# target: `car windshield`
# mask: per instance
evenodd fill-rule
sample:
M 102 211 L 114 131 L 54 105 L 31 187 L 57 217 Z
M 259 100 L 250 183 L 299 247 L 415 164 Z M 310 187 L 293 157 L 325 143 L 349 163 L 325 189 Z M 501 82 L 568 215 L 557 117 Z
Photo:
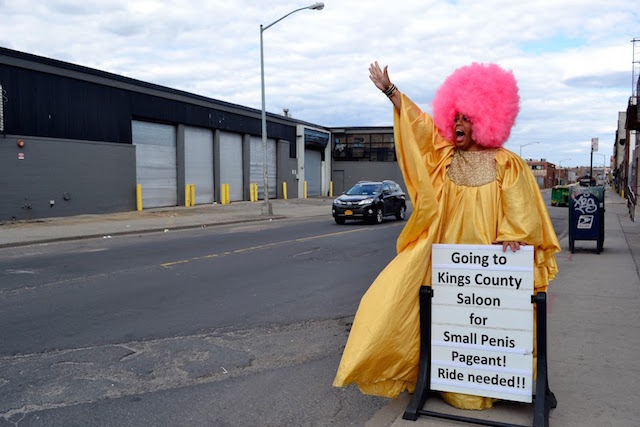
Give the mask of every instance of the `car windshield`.
M 375 195 L 380 193 L 381 188 L 381 184 L 357 184 L 347 191 L 345 195 Z

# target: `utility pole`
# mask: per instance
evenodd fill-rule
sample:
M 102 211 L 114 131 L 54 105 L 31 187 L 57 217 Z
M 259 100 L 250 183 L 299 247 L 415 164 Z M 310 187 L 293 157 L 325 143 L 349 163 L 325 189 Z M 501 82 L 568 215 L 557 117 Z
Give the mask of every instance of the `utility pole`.
M 589 182 L 589 186 L 591 186 L 591 181 L 593 178 L 593 173 L 592 175 L 593 169 L 593 153 L 594 151 L 598 151 L 598 138 L 592 138 L 591 141 L 591 152 L 590 167 Z
M 591 184 L 592 175 L 593 163 L 593 144 L 591 150 L 590 162 L 590 166 L 589 181 L 589 187 Z
M 640 38 L 633 38 L 631 41 L 633 45 L 632 68 L 632 96 L 637 98 L 638 94 L 637 92 L 638 86 L 638 80 L 640 72 Z
M 633 152 L 638 142 L 637 130 L 628 126 L 626 134 L 627 143 L 625 149 L 625 184 L 633 194 L 633 203 L 636 204 L 635 196 L 638 191 L 638 172 L 636 167 L 633 176 L 630 176 L 631 172 L 631 162 L 636 162 L 637 157 L 630 160 L 630 156 Z M 640 38 L 634 38 L 631 40 L 633 48 L 632 65 L 632 87 L 631 96 L 629 102 L 629 106 L 627 109 L 627 122 L 629 122 L 629 114 L 632 105 L 635 107 L 637 115 L 638 99 L 638 91 L 639 87 L 638 82 L 640 71 Z

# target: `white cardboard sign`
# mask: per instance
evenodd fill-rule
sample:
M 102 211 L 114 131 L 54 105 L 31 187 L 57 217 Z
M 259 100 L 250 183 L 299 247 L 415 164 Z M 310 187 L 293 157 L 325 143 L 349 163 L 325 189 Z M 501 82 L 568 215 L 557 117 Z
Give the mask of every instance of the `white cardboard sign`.
M 433 244 L 432 249 L 432 290 L 431 389 L 476 395 L 532 403 L 533 339 L 533 305 L 530 300 L 533 293 L 533 247 L 524 245 L 516 252 L 502 250 L 502 245 L 467 245 Z

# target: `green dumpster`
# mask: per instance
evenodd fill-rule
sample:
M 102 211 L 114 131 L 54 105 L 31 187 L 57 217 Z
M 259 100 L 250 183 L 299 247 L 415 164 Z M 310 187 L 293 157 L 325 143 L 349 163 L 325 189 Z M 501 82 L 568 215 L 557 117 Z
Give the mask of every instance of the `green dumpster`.
M 551 206 L 568 206 L 569 198 L 569 187 L 566 185 L 558 185 L 552 188 L 551 201 Z

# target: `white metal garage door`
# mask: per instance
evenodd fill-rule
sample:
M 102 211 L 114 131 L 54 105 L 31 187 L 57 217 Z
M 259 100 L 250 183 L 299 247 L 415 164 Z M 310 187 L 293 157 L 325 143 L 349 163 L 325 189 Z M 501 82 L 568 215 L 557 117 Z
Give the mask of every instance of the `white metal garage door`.
M 305 167 L 304 172 L 304 176 L 307 183 L 307 196 L 321 196 L 321 178 L 322 152 L 315 150 L 305 149 L 305 154 L 304 163 Z
M 224 183 L 229 184 L 229 197 L 230 201 L 241 201 L 244 199 L 243 190 L 243 167 L 242 144 L 242 135 L 238 134 L 220 131 L 220 138 L 220 184 Z
M 264 195 L 263 160 L 263 151 L 262 138 L 251 136 L 250 143 L 250 182 L 258 184 L 258 198 L 263 199 Z M 276 198 L 277 192 L 276 186 L 277 182 L 276 145 L 276 141 L 272 139 L 267 139 L 267 158 L 268 174 L 269 198 Z
M 202 204 L 213 203 L 214 199 L 213 151 L 213 134 L 211 130 L 202 128 L 185 127 L 185 184 L 195 184 L 195 204 Z
M 133 143 L 136 147 L 136 167 L 137 183 L 142 185 L 142 200 L 143 208 L 170 206 L 177 206 L 176 136 L 176 131 L 174 126 L 133 120 L 132 125 L 132 137 Z

